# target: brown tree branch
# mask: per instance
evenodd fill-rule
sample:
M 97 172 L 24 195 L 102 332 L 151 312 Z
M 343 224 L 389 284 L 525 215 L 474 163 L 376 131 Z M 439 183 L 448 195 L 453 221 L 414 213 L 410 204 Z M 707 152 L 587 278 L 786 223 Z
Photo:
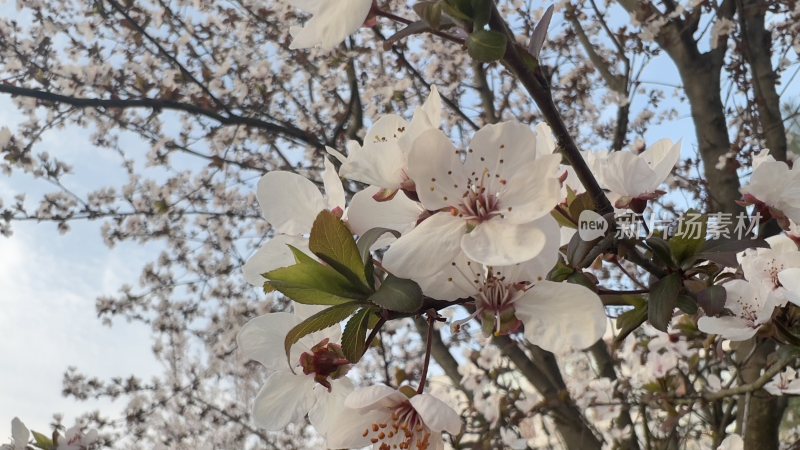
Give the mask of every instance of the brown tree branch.
M 205 117 L 227 126 L 239 125 L 255 128 L 279 135 L 291 140 L 296 140 L 319 149 L 324 149 L 324 144 L 312 134 L 297 128 L 265 121 L 260 119 L 232 114 L 222 114 L 216 111 L 187 103 L 155 98 L 101 99 L 73 97 L 47 91 L 10 85 L 0 83 L 0 93 L 6 93 L 15 96 L 34 98 L 47 103 L 70 105 L 77 108 L 112 109 L 148 108 L 155 111 L 168 110 L 178 111 Z

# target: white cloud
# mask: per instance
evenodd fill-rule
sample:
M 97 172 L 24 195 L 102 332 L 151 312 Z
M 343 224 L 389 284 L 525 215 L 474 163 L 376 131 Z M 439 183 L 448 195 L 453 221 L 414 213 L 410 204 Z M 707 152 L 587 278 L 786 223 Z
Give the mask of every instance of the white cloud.
M 32 429 L 46 430 L 53 413 L 65 413 L 68 424 L 78 414 L 95 407 L 112 416 L 120 408 L 106 403 L 79 403 L 61 396 L 61 378 L 67 366 L 74 365 L 84 372 L 102 378 L 135 374 L 146 378 L 159 371 L 151 354 L 149 330 L 140 324 L 116 323 L 113 328 L 104 327 L 96 317 L 94 301 L 99 294 L 110 294 L 109 286 L 117 287 L 123 281 L 134 282 L 136 275 L 133 271 L 144 254 L 144 249 L 104 248 L 95 225 L 78 226 L 65 237 L 58 236 L 52 226 L 31 224 L 16 227 L 12 239 L 0 238 L 0 356 L 0 378 L 2 382 L 0 393 L 0 440 L 8 434 L 11 419 L 17 415 Z

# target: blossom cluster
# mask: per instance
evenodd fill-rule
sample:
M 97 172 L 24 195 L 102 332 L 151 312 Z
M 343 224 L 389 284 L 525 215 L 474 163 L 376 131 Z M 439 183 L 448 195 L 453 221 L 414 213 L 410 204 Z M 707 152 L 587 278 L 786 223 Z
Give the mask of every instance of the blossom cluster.
M 270 373 L 255 401 L 252 415 L 259 426 L 274 431 L 307 417 L 331 448 L 356 447 L 374 444 L 375 448 L 441 448 L 443 431 L 456 435 L 461 428 L 461 417 L 444 402 L 423 391 L 424 377 L 416 389 L 407 383 L 396 389 L 383 385 L 356 388 L 346 372 L 358 359 L 348 358 L 340 323 L 354 311 L 347 311 L 332 325 L 319 323 L 335 300 L 311 301 L 305 284 L 303 293 L 287 285 L 286 270 L 320 259 L 338 268 L 314 242 L 319 239 L 322 213 L 346 225 L 347 234 L 359 236 L 359 246 L 369 235 L 366 264 L 374 260 L 377 289 L 407 281 L 420 289 L 423 299 L 432 299 L 441 305 L 470 303 L 469 316 L 450 322 L 455 334 L 467 323 L 476 319 L 487 336 L 520 333 L 529 342 L 551 352 L 561 353 L 587 348 L 602 338 L 608 321 L 600 297 L 588 286 L 553 280 L 548 275 L 559 260 L 562 241 L 570 236 L 551 213 L 582 189 L 569 166 L 563 166 L 549 128 L 544 123 L 534 128 L 514 121 L 488 125 L 477 131 L 465 148 L 458 149 L 441 129 L 442 104 L 435 87 L 410 121 L 390 114 L 377 119 L 361 143 L 350 141 L 345 155 L 329 147 L 322 178 L 324 194 L 307 178 L 290 172 L 272 171 L 259 180 L 257 195 L 262 212 L 274 231 L 273 237 L 245 264 L 245 275 L 250 284 L 280 291 L 294 300 L 294 313 L 278 312 L 258 317 L 247 323 L 237 338 L 243 359 L 259 361 Z M 658 185 L 665 180 L 679 155 L 679 146 L 663 141 L 639 155 L 628 152 L 595 155 L 592 164 L 608 166 L 605 186 L 621 199 L 620 207 L 655 198 Z M 394 311 L 428 314 L 432 325 L 436 312 L 387 306 L 365 326 L 375 331 Z M 341 177 L 365 185 L 347 201 Z M 643 178 L 634 170 L 611 170 L 615 164 L 648 170 Z M 308 332 L 290 341 L 288 337 L 307 324 Z
M 44 450 L 91 450 L 99 448 L 102 443 L 100 439 L 97 431 L 93 429 L 86 431 L 78 423 L 68 429 L 62 434 L 58 432 L 53 433 L 52 439 L 40 433 L 29 430 L 19 418 L 15 417 L 11 423 L 11 443 L 0 445 L 0 450 L 24 450 L 32 448 Z M 29 441 L 33 441 L 33 448 Z

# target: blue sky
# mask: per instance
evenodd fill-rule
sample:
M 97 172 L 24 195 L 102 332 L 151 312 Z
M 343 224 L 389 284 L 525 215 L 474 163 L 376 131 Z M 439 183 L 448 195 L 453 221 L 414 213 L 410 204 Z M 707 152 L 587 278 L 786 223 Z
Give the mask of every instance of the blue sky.
M 142 325 L 116 321 L 112 328 L 102 325 L 96 316 L 94 304 L 96 296 L 115 293 L 123 283 L 136 284 L 141 266 L 153 256 L 154 248 L 125 244 L 109 249 L 103 244 L 97 223 L 75 223 L 71 232 L 64 236 L 59 235 L 54 224 L 23 223 L 14 225 L 14 235 L 9 239 L 0 237 L 0 327 L 3 337 L 0 342 L 0 444 L 10 432 L 10 420 L 17 415 L 31 428 L 47 431 L 53 413 L 64 413 L 69 426 L 78 413 L 96 407 L 111 417 L 120 407 L 101 402 L 79 403 L 61 396 L 61 381 L 64 370 L 71 364 L 88 374 L 104 378 L 134 374 L 146 378 L 159 372 L 151 352 L 149 330 Z M 69 129 L 46 133 L 38 150 L 46 151 L 75 165 L 77 174 L 66 178 L 80 191 L 108 179 L 101 175 L 119 170 L 114 160 L 104 158 L 89 142 L 86 130 Z M 27 193 L 35 198 L 35 193 L 50 189 L 44 183 L 20 176 L 0 177 L 0 197 L 7 201 L 18 193 Z M 0 124 L 12 128 L 21 118 L 8 97 L 0 96 Z

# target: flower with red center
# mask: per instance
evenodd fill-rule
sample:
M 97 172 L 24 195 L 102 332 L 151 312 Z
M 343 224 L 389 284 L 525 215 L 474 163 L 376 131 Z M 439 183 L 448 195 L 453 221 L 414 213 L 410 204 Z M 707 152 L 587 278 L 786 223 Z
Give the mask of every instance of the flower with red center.
M 420 135 L 413 143 L 408 160 L 408 175 L 415 183 L 417 195 L 422 205 L 433 214 L 392 244 L 383 259 L 384 266 L 396 276 L 416 279 L 440 273 L 462 251 L 471 259 L 487 265 L 511 265 L 532 259 L 545 247 L 546 237 L 537 220 L 549 214 L 559 201 L 560 191 L 558 167 L 561 158 L 544 145 L 539 149 L 536 141 L 541 141 L 528 126 L 514 121 L 485 126 L 475 134 L 466 152 L 458 151 L 440 130 L 429 130 Z
M 345 358 L 339 345 L 334 343 L 340 339 L 341 332 L 338 327 L 332 327 L 303 337 L 292 348 L 289 360 L 293 362 L 291 368 L 284 352 L 284 339 L 290 330 L 320 308 L 295 304 L 297 314 L 280 312 L 263 315 L 250 320 L 242 329 L 237 337 L 240 354 L 246 360 L 255 360 L 265 366 L 270 374 L 256 397 L 253 407 L 253 419 L 256 424 L 270 431 L 279 431 L 289 424 L 302 422 L 307 413 L 312 424 L 324 436 L 327 432 L 328 417 L 340 409 L 345 398 L 352 390 L 352 383 L 344 376 L 350 367 L 350 362 Z
M 343 404 L 352 411 L 343 411 L 327 437 L 329 448 L 359 448 L 370 445 L 375 450 L 440 450 L 444 448 L 442 432 L 457 434 L 461 429 L 461 418 L 455 411 L 440 400 L 430 394 L 418 394 L 407 385 L 398 390 L 382 385 L 377 385 L 356 390 L 349 395 Z
M 777 161 L 765 151 L 758 155 L 753 162 L 753 171 L 748 184 L 739 189 L 743 195 L 742 205 L 754 205 L 761 214 L 776 218 L 784 228 L 788 228 L 790 221 L 800 222 L 800 170 L 795 166 L 791 168 L 785 162 Z
M 475 299 L 475 313 L 452 324 L 454 329 L 475 318 L 481 321 L 485 334 L 506 335 L 523 328 L 524 335 L 529 342 L 556 353 L 585 348 L 597 342 L 605 332 L 607 322 L 604 308 L 600 299 L 594 292 L 581 285 L 543 280 L 543 276 L 555 262 L 550 263 L 534 260 L 528 263 L 502 267 L 487 267 L 462 257 L 453 262 L 443 275 L 458 281 L 452 284 L 459 290 L 459 297 L 471 297 Z M 422 284 L 424 290 L 428 284 Z
M 659 140 L 644 151 L 638 154 L 630 151 L 623 151 L 588 153 L 584 155 L 588 162 L 600 185 L 611 192 L 612 196 L 618 198 L 615 202 L 615 208 L 629 208 L 640 214 L 645 209 L 648 200 L 654 200 L 665 193 L 657 189 L 665 181 L 680 158 L 681 143 L 674 144 L 669 140 Z
M 705 316 L 700 318 L 697 324 L 699 330 L 709 334 L 716 334 L 733 341 L 741 341 L 746 340 L 754 336 L 761 326 L 770 321 L 775 308 L 780 303 L 780 297 L 772 294 L 772 290 L 765 283 L 751 283 L 747 281 L 736 279 L 724 284 L 726 292 L 725 308 L 733 314 L 717 317 Z
M 296 262 L 288 244 L 302 250 L 307 249 L 307 236 L 310 232 L 313 223 L 319 213 L 326 209 L 340 214 L 345 208 L 345 193 L 340 179 L 333 164 L 327 158 L 324 163 L 325 167 L 322 177 L 325 191 L 324 196 L 312 181 L 298 174 L 285 171 L 272 171 L 264 175 L 258 182 L 257 197 L 263 216 L 270 225 L 275 234 L 273 238 L 266 242 L 255 254 L 251 256 L 243 268 L 245 280 L 252 285 L 262 287 L 265 281 L 262 274 L 281 267 L 290 266 Z
M 441 99 L 436 88 L 432 87 L 430 94 L 422 106 L 416 110 L 410 123 L 398 115 L 388 114 L 377 120 L 367 133 L 363 141 L 363 146 L 354 141 L 347 143 L 348 155 L 343 160 L 340 170 L 341 176 L 379 188 L 373 198 L 379 201 L 385 201 L 394 197 L 399 189 L 413 194 L 414 184 L 407 174 L 407 160 L 411 146 L 415 139 L 425 131 L 438 128 L 441 121 Z

